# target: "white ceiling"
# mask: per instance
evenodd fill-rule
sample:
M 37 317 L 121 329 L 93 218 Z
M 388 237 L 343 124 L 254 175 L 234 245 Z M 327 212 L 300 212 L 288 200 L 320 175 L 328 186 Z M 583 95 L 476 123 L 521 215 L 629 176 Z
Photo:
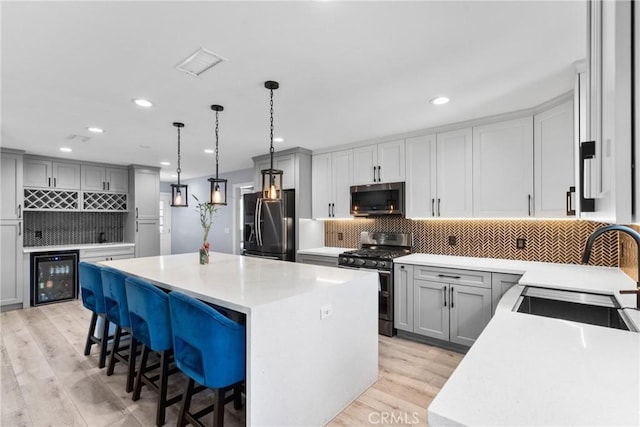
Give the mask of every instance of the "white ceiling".
M 573 63 L 586 56 L 586 7 L 583 1 L 483 2 L 315 1 L 103 2 L 1 2 L 2 145 L 35 154 L 120 164 L 136 163 L 158 166 L 162 160 L 173 163 L 162 168 L 161 180 L 173 180 L 177 157 L 177 133 L 171 122 L 182 121 L 182 178 L 212 175 L 215 157 L 202 151 L 214 147 L 212 103 L 226 107 L 220 116 L 220 172 L 252 167 L 251 157 L 269 152 L 268 91 L 262 86 L 265 80 L 278 80 L 282 87 L 275 92 L 275 135 L 285 137 L 285 143 L 276 144 L 276 151 L 297 146 L 313 149 L 361 141 L 531 107 L 573 89 Z M 202 46 L 229 59 L 197 78 L 175 70 L 175 65 Z M 156 104 L 146 111 L 130 103 L 134 97 L 146 97 Z M 428 100 L 443 93 L 452 99 L 444 106 L 429 105 Z M 106 129 L 101 136 L 86 131 L 89 125 Z M 86 142 L 66 139 L 72 134 L 92 137 Z M 68 155 L 59 151 L 61 145 L 74 149 Z

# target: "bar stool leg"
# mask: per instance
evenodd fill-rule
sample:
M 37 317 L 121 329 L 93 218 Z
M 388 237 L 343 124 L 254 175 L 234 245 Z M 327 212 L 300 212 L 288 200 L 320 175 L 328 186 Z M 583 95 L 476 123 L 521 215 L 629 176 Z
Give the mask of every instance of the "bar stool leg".
M 167 404 L 168 381 L 169 357 L 169 351 L 162 351 L 161 354 L 158 394 L 157 406 L 156 423 L 157 426 L 162 426 L 165 422 L 165 416 Z
M 120 342 L 122 331 L 121 327 L 117 326 L 116 329 L 112 347 L 109 363 L 106 374 L 107 376 L 111 376 L 113 374 L 116 361 L 116 355 Z
M 225 402 L 225 389 L 218 388 L 214 390 L 214 397 L 213 420 L 213 427 L 221 427 L 223 426 Z
M 140 367 L 137 373 L 135 383 L 133 395 L 131 400 L 135 401 L 139 400 L 141 392 L 142 384 L 143 386 L 142 376 L 144 375 L 148 358 L 150 352 L 149 348 L 143 345 L 142 357 Z
M 106 357 L 108 353 L 109 328 L 110 322 L 106 318 L 106 316 L 103 316 L 103 321 L 102 336 L 100 344 L 99 367 L 101 369 L 105 367 L 106 363 Z
M 194 387 L 194 380 L 189 377 L 187 385 L 181 404 L 181 408 L 179 414 L 177 425 L 178 427 L 182 427 L 187 425 L 186 415 L 189 411 Z
M 127 393 L 132 392 L 136 372 L 135 367 L 135 363 L 137 354 L 137 350 L 138 342 L 131 333 L 130 335 L 130 339 L 128 360 L 127 375 L 126 387 L 125 389 Z
M 241 394 L 242 386 L 243 385 L 239 384 L 234 387 L 233 391 L 234 395 L 234 409 L 238 410 L 242 409 L 242 405 Z
M 91 346 L 93 345 L 93 341 L 92 339 L 94 335 L 94 331 L 97 321 L 98 316 L 97 313 L 93 312 L 92 315 L 88 332 L 84 351 L 84 355 L 87 356 L 90 354 Z

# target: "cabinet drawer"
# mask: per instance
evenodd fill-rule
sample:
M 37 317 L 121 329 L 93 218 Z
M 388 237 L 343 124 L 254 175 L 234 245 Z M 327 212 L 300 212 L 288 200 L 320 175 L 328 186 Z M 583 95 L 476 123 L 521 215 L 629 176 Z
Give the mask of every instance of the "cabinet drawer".
M 414 278 L 416 279 L 434 281 L 453 284 L 459 284 L 487 288 L 491 288 L 491 272 L 486 272 L 454 269 L 450 269 L 435 267 L 426 267 L 414 266 Z
M 82 261 L 86 260 L 90 261 L 94 259 L 104 260 L 108 258 L 119 259 L 133 258 L 135 248 L 132 246 L 128 247 L 114 248 L 113 247 L 109 248 L 83 249 L 80 250 L 80 260 Z

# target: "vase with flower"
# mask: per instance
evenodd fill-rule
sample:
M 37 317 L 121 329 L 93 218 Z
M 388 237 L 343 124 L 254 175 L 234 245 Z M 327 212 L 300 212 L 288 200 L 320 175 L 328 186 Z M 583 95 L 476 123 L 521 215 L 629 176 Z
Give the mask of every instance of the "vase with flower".
M 213 204 L 205 202 L 200 202 L 198 198 L 194 195 L 192 195 L 198 204 L 196 206 L 199 213 L 201 225 L 204 231 L 202 244 L 199 250 L 200 265 L 209 264 L 209 251 L 210 245 L 208 241 L 208 235 L 213 223 L 214 215 L 217 209 L 217 206 Z

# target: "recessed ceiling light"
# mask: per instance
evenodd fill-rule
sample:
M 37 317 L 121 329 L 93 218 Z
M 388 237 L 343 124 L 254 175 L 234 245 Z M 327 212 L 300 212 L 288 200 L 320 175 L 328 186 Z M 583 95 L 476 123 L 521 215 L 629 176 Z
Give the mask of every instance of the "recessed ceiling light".
M 214 150 L 212 149 L 205 149 L 204 152 L 208 154 L 213 154 L 214 152 Z
M 273 141 L 276 143 L 280 143 L 284 141 L 284 138 L 280 137 L 274 137 Z
M 102 128 L 94 127 L 88 127 L 87 130 L 94 133 L 104 133 L 104 130 Z
M 168 166 L 172 163 L 169 162 L 164 161 L 160 162 L 161 165 Z
M 153 104 L 149 101 L 145 99 L 139 98 L 135 99 L 133 99 L 133 102 L 138 106 L 146 108 L 149 108 L 153 106 Z
M 451 100 L 447 97 L 441 96 L 437 97 L 436 97 L 430 100 L 430 104 L 431 103 L 435 105 L 442 105 L 447 103 Z
M 72 152 L 72 149 L 68 147 L 60 147 L 60 149 L 59 150 L 63 152 Z

